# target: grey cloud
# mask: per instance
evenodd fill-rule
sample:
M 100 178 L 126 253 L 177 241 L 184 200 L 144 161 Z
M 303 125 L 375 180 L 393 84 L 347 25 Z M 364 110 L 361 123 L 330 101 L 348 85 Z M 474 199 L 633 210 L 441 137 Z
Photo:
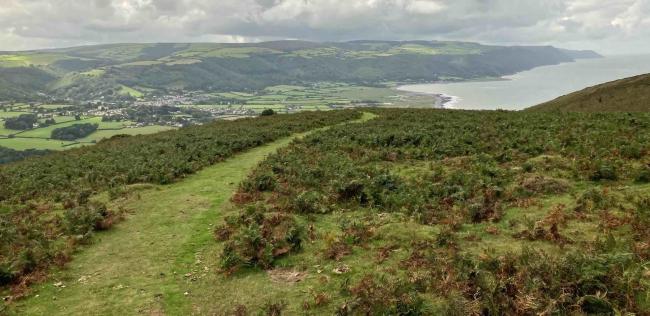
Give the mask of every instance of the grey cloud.
M 292 38 L 325 41 L 360 39 L 434 39 L 467 40 L 499 44 L 552 44 L 560 46 L 582 45 L 586 48 L 603 48 L 613 50 L 611 43 L 618 43 L 617 50 L 650 49 L 650 0 L 379 0 L 102 0 L 0 0 L 0 50 L 64 46 L 79 44 L 114 42 L 159 42 L 218 40 L 238 41 Z M 624 38 L 627 44 L 619 46 Z

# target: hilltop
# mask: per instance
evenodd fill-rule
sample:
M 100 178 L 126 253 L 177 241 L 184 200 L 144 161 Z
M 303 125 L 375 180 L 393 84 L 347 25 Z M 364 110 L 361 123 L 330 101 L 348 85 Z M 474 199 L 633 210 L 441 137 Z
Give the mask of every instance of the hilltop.
M 117 44 L 18 52 L 0 52 L 0 100 L 33 100 L 48 96 L 86 100 L 96 99 L 137 98 L 144 94 L 177 90 L 230 91 L 252 91 L 279 84 L 304 84 L 327 81 L 369 85 L 383 84 L 387 82 L 419 82 L 441 80 L 462 80 L 507 75 L 539 66 L 570 62 L 578 58 L 599 57 L 595 52 L 572 51 L 546 46 L 519 46 L 511 47 L 482 45 L 477 43 L 426 41 L 359 41 L 335 43 L 321 43 L 301 41 L 277 41 L 273 42 L 238 44 L 197 43 Z
M 650 113 L 578 113 L 438 110 L 428 109 L 366 109 L 299 113 L 208 124 L 146 136 L 117 137 L 92 146 L 32 158 L 0 167 L 0 295 L 0 313 L 11 315 L 104 315 L 108 314 L 199 315 L 543 315 L 647 315 L 650 311 L 650 275 L 647 270 L 650 253 Z
M 598 85 L 560 97 L 554 100 L 529 108 L 530 111 L 565 111 L 588 112 L 609 112 L 613 111 L 628 112 L 645 112 L 650 111 L 650 74 L 646 74 L 614 81 Z

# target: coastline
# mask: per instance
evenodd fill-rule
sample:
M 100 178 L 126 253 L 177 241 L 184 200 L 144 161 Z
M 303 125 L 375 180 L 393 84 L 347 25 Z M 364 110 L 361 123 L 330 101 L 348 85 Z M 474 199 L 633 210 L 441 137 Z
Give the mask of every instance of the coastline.
M 460 99 L 459 97 L 445 94 L 441 93 L 431 93 L 415 91 L 404 89 L 405 85 L 399 86 L 392 88 L 397 91 L 414 95 L 419 95 L 423 96 L 434 97 L 434 104 L 433 108 L 438 109 L 454 109 L 454 105 L 457 104 Z

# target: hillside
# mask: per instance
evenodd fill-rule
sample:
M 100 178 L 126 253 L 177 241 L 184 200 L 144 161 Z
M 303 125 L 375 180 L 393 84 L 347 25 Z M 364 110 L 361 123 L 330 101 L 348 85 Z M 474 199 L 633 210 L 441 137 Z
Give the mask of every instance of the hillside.
M 530 111 L 564 111 L 587 112 L 645 112 L 650 111 L 650 74 L 643 75 L 627 78 L 606 83 L 591 87 L 563 96 L 551 101 L 529 108 Z
M 650 313 L 650 275 L 647 270 L 650 251 L 650 113 L 570 113 L 401 109 L 368 109 L 363 113 L 354 110 L 303 113 L 217 123 L 147 136 L 115 138 L 97 145 L 30 159 L 0 167 L 0 283 L 5 285 L 0 313 L 27 315 L 149 314 L 158 315 L 538 315 L 645 315 Z
M 279 84 L 301 84 L 328 81 L 370 85 L 388 82 L 418 82 L 445 79 L 466 79 L 501 76 L 540 66 L 573 61 L 573 59 L 598 57 L 597 53 L 564 50 L 546 46 L 535 47 L 531 46 L 502 47 L 459 42 L 413 41 L 396 42 L 386 41 L 360 41 L 337 43 L 321 43 L 298 41 L 279 41 L 250 44 L 215 44 L 209 43 L 187 44 L 117 44 L 22 52 L 0 52 L 0 100 L 20 100 L 39 99 L 39 93 L 84 100 L 107 98 L 136 97 L 142 94 L 179 89 L 215 91 L 252 91 Z

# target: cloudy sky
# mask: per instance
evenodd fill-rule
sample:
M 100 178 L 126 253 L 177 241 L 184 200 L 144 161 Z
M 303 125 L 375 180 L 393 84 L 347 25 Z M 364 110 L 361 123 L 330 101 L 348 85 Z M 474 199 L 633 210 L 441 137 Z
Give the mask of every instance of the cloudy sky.
M 650 0 L 0 0 L 0 51 L 70 46 L 101 43 L 131 42 L 237 42 L 282 39 L 300 39 L 322 41 L 336 41 L 360 39 L 428 39 L 465 40 L 493 44 L 550 44 L 562 47 L 592 49 L 606 54 L 650 52 Z

